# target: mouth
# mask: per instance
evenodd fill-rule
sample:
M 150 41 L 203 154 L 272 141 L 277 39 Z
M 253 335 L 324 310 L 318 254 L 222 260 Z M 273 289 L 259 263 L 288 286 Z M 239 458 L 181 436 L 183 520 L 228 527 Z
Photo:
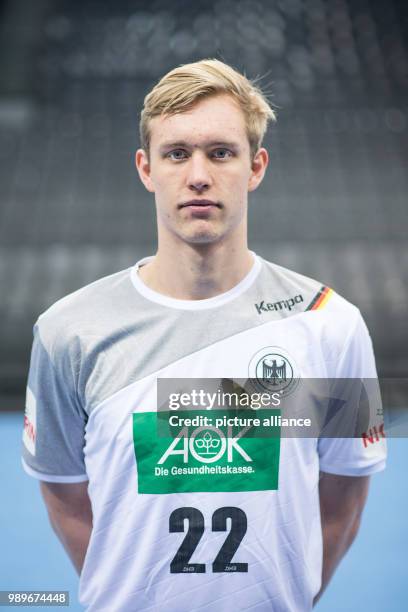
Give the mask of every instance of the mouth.
M 203 210 L 201 211 L 209 210 L 212 208 L 221 208 L 221 204 L 217 202 L 211 200 L 205 199 L 196 199 L 181 203 L 178 208 L 188 208 L 194 210 Z

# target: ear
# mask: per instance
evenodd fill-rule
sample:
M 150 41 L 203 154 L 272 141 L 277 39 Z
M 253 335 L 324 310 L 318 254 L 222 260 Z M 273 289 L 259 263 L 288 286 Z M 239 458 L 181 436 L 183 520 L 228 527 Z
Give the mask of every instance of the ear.
M 268 151 L 264 148 L 260 148 L 255 155 L 251 165 L 251 173 L 248 184 L 248 191 L 254 191 L 259 185 L 262 181 L 269 161 Z
M 150 162 L 147 153 L 144 149 L 137 149 L 135 156 L 135 164 L 140 178 L 145 187 L 149 192 L 154 193 L 155 190 L 151 179 L 151 175 Z

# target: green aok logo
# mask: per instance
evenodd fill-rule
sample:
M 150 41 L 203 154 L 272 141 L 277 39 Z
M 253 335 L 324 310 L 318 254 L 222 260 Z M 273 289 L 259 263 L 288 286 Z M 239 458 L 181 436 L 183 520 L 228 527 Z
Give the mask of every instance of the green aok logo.
M 183 427 L 158 461 L 158 465 L 162 464 L 171 456 L 177 456 L 181 455 L 184 463 L 188 463 L 190 457 L 201 463 L 211 464 L 217 462 L 226 455 L 227 462 L 233 462 L 235 454 L 238 453 L 246 462 L 251 462 L 252 459 L 239 443 L 239 439 L 243 436 L 249 428 L 244 428 L 234 436 L 232 433 L 232 427 L 228 428 L 227 436 L 221 429 L 212 426 L 204 426 L 194 429 L 189 436 L 188 427 Z

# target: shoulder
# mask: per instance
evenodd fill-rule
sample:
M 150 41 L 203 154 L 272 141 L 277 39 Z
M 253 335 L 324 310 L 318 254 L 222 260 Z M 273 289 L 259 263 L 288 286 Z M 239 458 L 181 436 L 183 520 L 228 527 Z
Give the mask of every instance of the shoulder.
M 288 337 L 292 334 L 295 346 L 302 345 L 304 354 L 310 362 L 324 364 L 325 378 L 355 378 L 376 379 L 377 375 L 371 338 L 364 320 L 358 307 L 346 299 L 325 283 L 271 263 L 265 262 L 264 270 L 269 282 L 279 287 L 279 291 L 292 309 L 289 314 L 287 307 L 284 315 L 286 319 Z M 293 298 L 298 302 L 293 307 Z
M 35 325 L 35 329 L 42 344 L 50 356 L 55 356 L 61 348 L 73 347 L 80 344 L 81 338 L 89 334 L 93 335 L 101 333 L 97 330 L 105 328 L 108 322 L 114 320 L 114 311 L 118 312 L 122 304 L 127 304 L 134 292 L 130 277 L 131 267 L 97 280 L 67 295 L 56 302 L 40 315 Z
M 290 328 L 290 333 L 295 333 L 302 336 L 305 342 L 311 346 L 319 345 L 326 360 L 335 363 L 343 353 L 357 350 L 359 346 L 366 346 L 367 350 L 371 350 L 371 341 L 365 323 L 358 307 L 342 296 L 326 283 L 264 260 L 263 273 L 263 281 L 257 290 L 262 290 L 262 296 L 270 295 L 274 296 L 269 303 L 265 300 L 258 301 L 258 309 L 265 319 L 285 319 Z
M 335 313 L 350 320 L 357 320 L 360 315 L 358 307 L 353 304 L 338 293 L 331 287 L 320 280 L 312 278 L 263 259 L 263 291 L 267 290 L 268 284 L 275 296 L 282 296 L 282 305 L 295 314 L 301 312 L 313 312 L 328 313 Z M 279 307 L 281 301 L 271 305 Z

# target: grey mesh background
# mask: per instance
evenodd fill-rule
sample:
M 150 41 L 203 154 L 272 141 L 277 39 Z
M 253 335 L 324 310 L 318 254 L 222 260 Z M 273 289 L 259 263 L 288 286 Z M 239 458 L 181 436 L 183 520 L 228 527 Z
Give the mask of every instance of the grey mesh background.
M 401 0 L 249 0 L 148 1 L 1 0 L 0 13 L 0 410 L 22 408 L 34 322 L 39 314 L 60 297 L 93 280 L 126 267 L 155 249 L 154 204 L 140 183 L 133 167 L 133 154 L 138 145 L 138 116 L 144 96 L 159 77 L 175 65 L 209 56 L 221 58 L 253 77 L 260 77 L 278 111 L 278 121 L 265 139 L 272 161 L 263 185 L 250 197 L 250 247 L 269 260 L 323 281 L 360 307 L 372 335 L 381 376 L 406 376 L 408 331 L 406 312 L 408 268 L 407 229 L 407 4 Z

